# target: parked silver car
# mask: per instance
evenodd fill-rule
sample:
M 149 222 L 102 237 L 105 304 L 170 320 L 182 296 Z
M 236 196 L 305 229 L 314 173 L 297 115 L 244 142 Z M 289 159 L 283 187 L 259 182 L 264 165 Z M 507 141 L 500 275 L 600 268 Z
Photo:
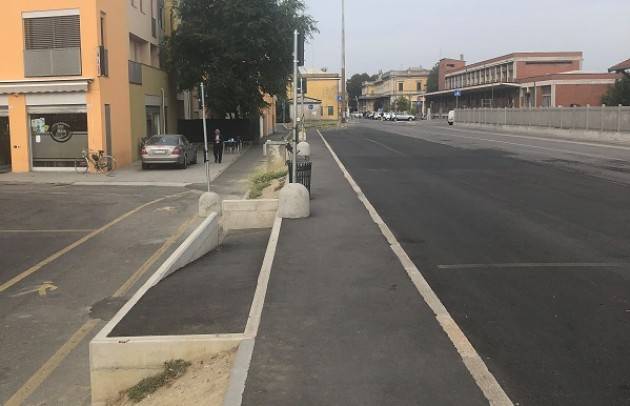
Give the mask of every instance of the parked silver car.
M 188 165 L 197 163 L 197 149 L 195 145 L 190 143 L 183 135 L 168 134 L 156 135 L 149 138 L 145 143 L 141 150 L 142 162 L 142 169 L 148 169 L 151 164 L 172 164 L 176 165 L 180 168 L 185 169 Z
M 395 113 L 394 118 L 393 116 L 393 121 L 415 121 L 416 119 L 417 118 L 413 115 L 409 113 L 405 112 L 401 113 Z

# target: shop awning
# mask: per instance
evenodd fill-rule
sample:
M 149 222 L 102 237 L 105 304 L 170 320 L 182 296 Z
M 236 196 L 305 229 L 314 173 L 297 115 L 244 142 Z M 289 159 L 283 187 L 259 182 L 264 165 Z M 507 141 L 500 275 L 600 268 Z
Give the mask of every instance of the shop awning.
M 57 93 L 68 93 L 87 92 L 89 84 L 91 80 L 87 79 L 81 79 L 77 80 L 38 80 L 12 81 L 0 81 L 0 95 L 15 94 L 34 94 Z

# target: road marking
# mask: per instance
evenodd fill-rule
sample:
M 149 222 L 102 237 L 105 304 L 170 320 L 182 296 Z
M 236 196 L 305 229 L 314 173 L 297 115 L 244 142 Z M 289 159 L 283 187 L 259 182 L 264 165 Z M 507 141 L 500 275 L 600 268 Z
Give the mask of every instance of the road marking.
M 0 229 L 0 234 L 5 233 L 85 233 L 90 232 L 95 230 L 93 229 L 44 229 L 40 230 L 36 229 Z
M 397 257 L 421 296 L 434 313 L 437 320 L 460 355 L 467 369 L 492 406 L 513 406 L 512 402 L 467 338 L 419 270 L 396 239 L 394 235 L 371 204 L 319 130 L 317 131 L 329 151 L 360 200 L 364 205 L 372 218 L 382 231 L 387 230 L 384 235 L 390 243 L 390 247 Z
M 70 338 L 12 397 L 6 405 L 20 405 L 35 391 L 62 362 L 80 343 L 99 322 L 95 319 L 91 319 L 78 329 Z M 123 296 L 148 269 L 161 257 L 163 253 L 175 243 L 187 229 L 190 224 L 198 217 L 194 216 L 180 225 L 174 234 L 157 250 L 154 253 L 112 296 L 117 297 Z M 19 296 L 37 291 L 42 297 L 42 288 L 45 296 L 46 290 L 55 290 L 58 288 L 51 282 L 47 282 L 35 289 L 16 295 Z M 13 400 L 16 403 L 9 403 Z
M 444 270 L 459 270 L 463 269 L 502 268 L 557 268 L 617 268 L 630 266 L 628 263 L 496 263 L 492 264 L 460 264 L 438 265 L 437 268 Z
M 141 205 L 130 211 L 120 216 L 114 220 L 99 228 L 71 244 L 51 255 L 23 272 L 17 275 L 8 281 L 0 285 L 0 294 L 23 280 L 70 251 L 86 242 L 127 218 L 147 207 L 162 201 L 172 198 L 178 197 L 193 192 L 191 191 L 183 192 L 166 196 Z
M 50 291 L 54 291 L 58 289 L 58 287 L 53 284 L 53 282 L 48 281 L 41 284 L 36 287 L 17 294 L 12 296 L 13 298 L 18 297 L 24 296 L 29 294 L 36 293 L 41 297 L 47 296 L 47 292 Z
M 178 241 L 178 240 L 188 228 L 198 218 L 197 214 L 187 221 L 183 222 L 175 232 L 163 243 L 161 247 L 152 254 L 111 297 L 121 297 L 125 295 L 141 277 L 141 276 L 147 272 L 150 268 L 172 245 Z
M 58 349 L 56 353 L 43 364 L 18 391 L 9 398 L 4 406 L 17 406 L 22 405 L 25 401 L 48 377 L 61 363 L 82 341 L 98 324 L 98 320 L 91 319 L 86 322 Z
M 366 138 L 367 141 L 371 142 L 380 146 L 390 151 L 400 155 L 403 156 L 405 156 L 405 154 L 399 151 L 388 146 L 377 141 L 373 140 L 369 138 Z

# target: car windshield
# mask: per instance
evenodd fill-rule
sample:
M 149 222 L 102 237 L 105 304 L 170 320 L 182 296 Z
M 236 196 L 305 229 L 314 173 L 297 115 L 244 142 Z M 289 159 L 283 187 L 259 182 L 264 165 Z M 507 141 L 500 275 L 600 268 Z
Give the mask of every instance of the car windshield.
M 154 136 L 149 139 L 146 144 L 149 145 L 178 145 L 179 143 L 179 136 L 173 135 L 161 135 L 159 136 Z

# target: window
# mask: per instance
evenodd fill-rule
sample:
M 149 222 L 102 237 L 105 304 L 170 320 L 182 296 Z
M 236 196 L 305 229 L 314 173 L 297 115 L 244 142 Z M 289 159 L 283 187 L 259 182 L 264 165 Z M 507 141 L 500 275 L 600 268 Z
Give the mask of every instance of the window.
M 328 106 L 327 111 L 328 109 L 328 116 L 333 116 L 334 114 L 334 106 Z
M 99 76 L 108 76 L 109 71 L 108 68 L 108 51 L 106 47 L 106 37 L 105 33 L 106 27 L 105 17 L 105 13 L 101 13 L 100 20 L 99 40 L 98 57 L 98 66 Z
M 422 91 L 422 82 L 418 81 L 417 83 L 416 81 L 416 90 L 418 91 Z
M 144 1 L 146 0 L 139 0 L 140 8 L 140 10 L 143 14 L 144 12 Z
M 24 18 L 24 60 L 26 77 L 63 76 L 73 76 L 81 74 L 81 47 L 80 16 L 77 14 L 48 17 Z
M 403 82 L 399 82 L 398 85 L 398 91 L 402 92 L 404 89 L 404 84 Z

